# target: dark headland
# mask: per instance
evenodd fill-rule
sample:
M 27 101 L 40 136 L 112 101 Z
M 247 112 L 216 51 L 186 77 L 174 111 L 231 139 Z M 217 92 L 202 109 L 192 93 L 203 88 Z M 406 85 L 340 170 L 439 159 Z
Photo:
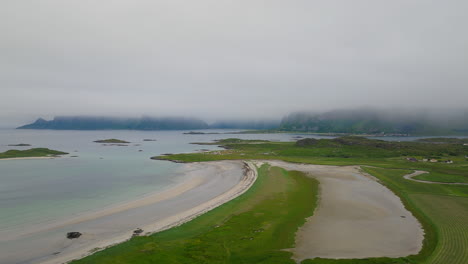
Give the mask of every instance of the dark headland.
M 208 128 L 208 124 L 201 120 L 193 118 L 176 117 L 158 118 L 147 117 L 137 118 L 125 118 L 103 117 L 90 117 L 73 116 L 69 117 L 56 117 L 52 120 L 48 121 L 41 118 L 38 119 L 33 123 L 18 127 L 18 129 L 42 129 L 65 130 L 180 130 L 203 129 Z

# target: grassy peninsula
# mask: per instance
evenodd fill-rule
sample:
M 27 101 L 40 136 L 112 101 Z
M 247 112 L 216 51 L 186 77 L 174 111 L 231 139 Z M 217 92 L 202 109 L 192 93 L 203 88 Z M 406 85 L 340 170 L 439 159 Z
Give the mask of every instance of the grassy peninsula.
M 379 259 L 345 260 L 319 259 L 307 260 L 303 262 L 308 264 L 383 263 L 456 263 L 463 264 L 468 257 L 468 185 L 433 184 L 416 182 L 402 178 L 416 169 L 429 172 L 415 178 L 444 183 L 468 183 L 468 148 L 464 140 L 444 139 L 425 140 L 417 142 L 392 142 L 375 140 L 359 137 L 343 137 L 334 139 L 303 139 L 296 142 L 266 142 L 254 140 L 227 139 L 207 144 L 221 145 L 225 150 L 206 152 L 205 153 L 168 155 L 154 158 L 186 162 L 231 159 L 283 160 L 290 162 L 331 165 L 362 165 L 363 170 L 376 177 L 386 186 L 401 198 L 406 208 L 414 214 L 424 227 L 425 233 L 423 248 L 419 254 L 405 258 L 392 259 L 384 258 Z M 454 163 L 447 163 L 450 159 Z
M 422 250 L 418 254 L 399 258 L 331 259 L 316 258 L 304 260 L 301 264 L 404 264 L 421 263 L 442 264 L 446 263 L 464 264 L 468 256 L 468 185 L 446 184 L 466 182 L 468 177 L 467 145 L 457 140 L 427 140 L 416 142 L 391 142 L 355 137 L 344 137 L 333 139 L 302 139 L 296 142 L 274 142 L 254 140 L 227 139 L 209 143 L 222 146 L 224 150 L 206 152 L 168 155 L 152 158 L 182 162 L 192 162 L 234 159 L 275 160 L 299 163 L 331 165 L 360 165 L 363 171 L 374 176 L 400 198 L 405 206 L 421 222 L 425 233 Z M 294 247 L 294 233 L 312 213 L 317 203 L 317 187 L 319 183 L 301 173 L 263 165 L 259 170 L 259 179 L 247 193 L 228 203 L 179 227 L 149 236 L 133 238 L 128 242 L 115 246 L 73 263 L 294 263 L 289 252 L 282 249 Z M 402 178 L 416 170 L 423 170 L 429 173 L 417 176 L 436 183 L 422 183 Z
M 69 153 L 49 149 L 47 148 L 31 148 L 33 149 L 23 150 L 9 150 L 0 154 L 0 159 L 19 158 L 40 157 L 51 157 L 68 154 Z

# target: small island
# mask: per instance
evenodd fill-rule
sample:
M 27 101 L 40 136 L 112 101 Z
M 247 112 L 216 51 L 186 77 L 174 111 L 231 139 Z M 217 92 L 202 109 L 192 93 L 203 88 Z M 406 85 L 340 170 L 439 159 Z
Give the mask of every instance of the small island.
M 53 150 L 46 148 L 31 148 L 33 149 L 23 150 L 9 150 L 5 152 L 0 153 L 0 159 L 25 158 L 54 157 L 56 157 L 68 154 L 68 153 L 55 150 Z
M 31 144 L 21 143 L 17 144 L 10 144 L 7 146 L 31 146 Z
M 124 144 L 131 143 L 123 140 L 116 139 L 112 138 L 114 139 L 111 139 L 97 140 L 93 142 L 100 143 L 109 143 L 120 144 Z
M 191 135 L 206 135 L 217 134 L 221 134 L 223 133 L 215 132 L 201 132 L 195 131 L 191 131 L 189 132 L 185 132 L 182 134 Z

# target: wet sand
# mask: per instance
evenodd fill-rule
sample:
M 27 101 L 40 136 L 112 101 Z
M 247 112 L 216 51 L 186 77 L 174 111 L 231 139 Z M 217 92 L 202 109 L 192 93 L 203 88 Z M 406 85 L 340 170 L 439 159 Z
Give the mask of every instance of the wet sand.
M 293 258 L 297 261 L 316 257 L 337 259 L 348 258 L 388 257 L 402 257 L 417 253 L 421 250 L 424 233 L 418 221 L 410 212 L 406 210 L 398 197 L 385 187 L 377 182 L 373 176 L 363 174 L 357 166 L 347 166 L 343 167 L 335 166 L 309 165 L 296 164 L 277 161 L 268 161 L 271 165 L 281 167 L 290 170 L 302 171 L 319 180 L 320 184 L 320 197 L 319 204 L 313 216 L 308 218 L 306 223 L 299 229 L 296 235 L 296 247 L 288 250 L 293 252 Z
M 129 239 L 136 228 L 142 228 L 145 234 L 160 231 L 181 224 L 234 198 L 246 191 L 256 179 L 256 172 L 250 163 L 250 170 L 244 174 L 244 164 L 240 161 L 222 161 L 218 162 L 195 163 L 183 165 L 186 176 L 185 181 L 168 190 L 150 195 L 137 200 L 110 207 L 97 212 L 85 214 L 65 221 L 42 225 L 33 230 L 25 230 L 20 233 L 4 234 L 0 237 L 0 263 L 62 263 L 88 255 L 93 249 L 106 247 Z M 83 234 L 80 238 L 71 240 L 65 237 L 66 232 L 77 231 Z

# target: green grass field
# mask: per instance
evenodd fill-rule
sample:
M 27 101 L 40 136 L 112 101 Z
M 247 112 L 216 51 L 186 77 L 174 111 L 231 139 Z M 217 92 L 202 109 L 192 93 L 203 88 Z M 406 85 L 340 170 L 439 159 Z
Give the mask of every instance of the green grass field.
M 417 207 L 421 208 L 434 223 L 436 227 L 438 235 L 438 242 L 434 251 L 424 263 L 439 264 L 453 263 L 454 264 L 459 263 L 461 264 L 468 263 L 468 197 L 458 197 L 437 195 L 419 194 L 413 194 L 409 196 L 414 202 Z
M 295 232 L 304 223 L 306 218 L 312 215 L 317 204 L 318 182 L 314 179 L 310 178 L 299 172 L 289 172 L 282 169 L 264 165 L 259 170 L 258 178 L 254 185 L 243 195 L 181 226 L 149 236 L 133 238 L 129 241 L 94 254 L 81 260 L 71 262 L 75 264 L 96 263 L 102 264 L 137 263 L 240 263 L 295 263 L 291 258 L 291 253 L 281 249 L 294 247 Z
M 0 154 L 0 159 L 11 158 L 33 157 L 38 157 L 55 156 L 69 154 L 64 152 L 53 150 L 52 150 L 45 148 L 31 148 L 33 149 L 23 150 L 9 150 Z
M 375 259 L 347 260 L 334 260 L 318 259 L 303 261 L 309 264 L 326 264 L 403 263 L 439 263 L 466 264 L 468 249 L 467 243 L 468 237 L 467 225 L 468 221 L 468 185 L 448 185 L 420 183 L 404 179 L 403 176 L 417 170 L 423 170 L 429 172 L 415 178 L 437 182 L 452 182 L 464 183 L 468 182 L 468 163 L 465 157 L 468 152 L 468 147 L 461 144 L 458 140 L 433 143 L 429 140 L 420 142 L 410 142 L 388 143 L 363 139 L 352 138 L 348 140 L 322 140 L 306 142 L 312 144 L 299 146 L 292 142 L 263 142 L 232 139 L 223 140 L 214 144 L 223 145 L 227 150 L 193 154 L 182 154 L 158 157 L 164 159 L 186 162 L 212 160 L 235 159 L 272 159 L 303 163 L 330 165 L 369 165 L 362 167 L 365 171 L 373 175 L 400 197 L 405 205 L 419 220 L 423 226 L 426 233 L 422 251 L 417 255 L 406 258 L 394 259 L 383 258 Z M 422 159 L 428 157 L 440 160 L 453 160 L 454 164 L 421 162 Z M 406 157 L 413 157 L 419 160 L 418 162 L 407 161 Z
M 464 183 L 468 182 L 468 162 L 465 157 L 468 153 L 468 147 L 459 142 L 442 144 L 443 143 L 411 142 L 389 142 L 353 137 L 345 137 L 345 139 L 323 139 L 314 141 L 311 145 L 298 146 L 295 142 L 273 142 L 254 140 L 226 139 L 213 143 L 202 143 L 213 145 L 222 145 L 226 150 L 201 153 L 176 154 L 172 155 L 153 157 L 154 159 L 171 160 L 181 162 L 192 162 L 234 159 L 252 159 L 257 160 L 268 159 L 281 160 L 291 162 L 330 165 L 366 165 L 387 168 L 396 168 L 420 170 L 428 171 L 430 173 L 421 175 L 415 178 L 439 182 L 457 182 Z M 448 164 L 441 162 L 436 163 L 422 162 L 410 162 L 405 159 L 409 157 L 413 157 L 419 160 L 426 158 L 436 158 L 441 161 L 452 159 L 454 164 Z
M 425 237 L 423 250 L 416 256 L 409 258 L 416 263 L 427 263 L 435 264 L 442 263 L 465 264 L 468 257 L 468 213 L 468 186 L 456 185 L 445 185 L 421 183 L 405 180 L 402 176 L 412 171 L 411 170 L 372 168 L 367 167 L 363 169 L 378 178 L 382 183 L 388 187 L 401 198 L 406 207 L 416 216 L 423 226 L 425 233 Z
M 432 172 L 428 174 L 422 174 L 415 177 L 413 178 L 415 179 L 429 181 L 435 182 L 450 183 L 468 183 L 468 178 L 466 175 L 448 174 L 440 173 L 436 172 Z M 468 166 L 466 169 L 468 170 Z

